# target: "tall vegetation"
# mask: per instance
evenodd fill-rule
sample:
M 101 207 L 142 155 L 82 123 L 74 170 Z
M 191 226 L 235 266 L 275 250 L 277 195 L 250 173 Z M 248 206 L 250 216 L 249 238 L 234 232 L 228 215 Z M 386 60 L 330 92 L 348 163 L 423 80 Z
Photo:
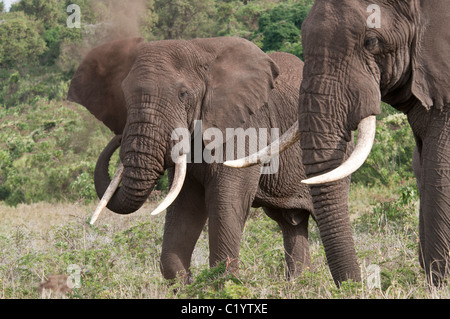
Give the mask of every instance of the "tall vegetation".
M 239 36 L 252 41 L 264 51 L 287 51 L 302 58 L 301 26 L 311 7 L 314 0 L 133 0 L 129 1 L 109 0 L 21 0 L 11 6 L 9 12 L 5 12 L 2 1 L 0 8 L 0 200 L 12 205 L 42 201 L 91 201 L 96 199 L 93 183 L 93 171 L 96 159 L 112 134 L 81 106 L 65 101 L 70 79 L 85 54 L 96 45 L 121 37 L 141 35 L 150 41 L 168 39 L 189 39 L 198 37 Z M 384 106 L 385 113 L 379 118 L 379 127 L 374 151 L 365 166 L 354 177 L 354 184 L 387 186 L 400 184 L 412 177 L 410 158 L 414 143 L 403 116 Z M 66 22 L 72 12 L 67 12 L 67 5 L 76 3 L 81 9 L 81 28 L 69 28 Z M 167 177 L 158 184 L 159 189 L 167 188 Z

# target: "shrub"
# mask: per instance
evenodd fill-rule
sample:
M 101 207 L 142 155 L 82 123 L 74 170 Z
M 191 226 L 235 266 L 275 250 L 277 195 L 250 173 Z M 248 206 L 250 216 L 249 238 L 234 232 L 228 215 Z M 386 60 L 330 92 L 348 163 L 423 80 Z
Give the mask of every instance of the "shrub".
M 381 203 L 376 203 L 371 212 L 363 214 L 356 222 L 356 226 L 359 231 L 368 232 L 372 234 L 379 234 L 385 232 L 387 230 L 400 232 L 404 234 L 409 234 L 415 236 L 418 228 L 418 217 L 416 213 L 417 209 L 416 205 L 418 201 L 418 195 L 415 187 L 408 185 L 403 187 L 399 191 L 400 195 L 397 200 Z
M 34 67 L 28 67 L 20 71 L 13 69 L 10 71 L 0 75 L 0 104 L 7 108 L 18 106 L 21 104 L 36 104 L 40 99 L 53 100 L 62 99 L 66 97 L 69 85 L 69 80 L 62 74 L 53 70 L 45 69 L 42 67 L 36 66 Z
M 376 135 L 374 144 L 370 154 L 363 166 L 351 176 L 354 183 L 361 183 L 365 185 L 391 185 L 398 184 L 405 179 L 413 178 L 414 174 L 412 168 L 412 156 L 415 146 L 415 141 L 406 116 L 406 115 L 397 112 L 393 113 L 389 113 L 377 121 Z
M 0 126 L 0 180 L 2 184 L 0 191 L 0 198 L 10 205 L 16 205 L 23 202 L 27 203 L 43 201 L 81 200 L 89 201 L 97 198 L 93 184 L 93 172 L 98 155 L 108 141 L 110 134 L 107 129 L 99 124 L 84 108 L 70 104 L 40 99 L 33 105 L 24 105 L 0 109 L 0 116 L 4 119 Z

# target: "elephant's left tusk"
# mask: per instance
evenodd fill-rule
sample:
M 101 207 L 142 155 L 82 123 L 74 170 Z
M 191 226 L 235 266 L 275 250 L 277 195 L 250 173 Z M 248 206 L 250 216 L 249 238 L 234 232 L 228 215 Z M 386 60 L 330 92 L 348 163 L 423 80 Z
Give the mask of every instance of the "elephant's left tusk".
M 269 162 L 273 158 L 277 156 L 299 140 L 300 136 L 298 121 L 296 121 L 280 138 L 271 144 L 267 146 L 258 152 L 244 158 L 231 161 L 225 161 L 223 165 L 236 168 L 243 168 Z
M 179 194 L 182 188 L 186 176 L 187 168 L 187 156 L 188 155 L 184 154 L 180 156 L 175 164 L 175 170 L 174 177 L 171 188 L 169 192 L 163 201 L 159 205 L 150 215 L 156 215 L 162 212 L 170 206 Z
M 103 210 L 106 206 L 116 190 L 122 178 L 124 167 L 122 163 L 120 162 L 113 178 L 101 199 L 98 205 L 91 218 L 90 224 L 93 225 Z

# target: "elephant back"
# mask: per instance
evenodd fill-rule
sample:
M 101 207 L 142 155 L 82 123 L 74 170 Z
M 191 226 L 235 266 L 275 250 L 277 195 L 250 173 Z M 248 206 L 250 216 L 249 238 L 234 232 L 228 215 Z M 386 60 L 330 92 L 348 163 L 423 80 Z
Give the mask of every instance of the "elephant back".
M 288 85 L 296 88 L 300 88 L 303 76 L 303 68 L 304 62 L 294 55 L 288 53 L 282 52 L 274 52 L 268 54 L 271 59 L 277 64 L 280 70 L 279 74 L 276 80 L 276 84 Z

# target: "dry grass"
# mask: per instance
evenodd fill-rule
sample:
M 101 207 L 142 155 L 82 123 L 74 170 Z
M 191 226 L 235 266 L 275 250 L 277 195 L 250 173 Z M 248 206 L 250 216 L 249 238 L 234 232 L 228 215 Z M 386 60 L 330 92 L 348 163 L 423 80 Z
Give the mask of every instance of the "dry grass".
M 0 298 L 177 298 L 181 297 L 192 298 L 204 297 L 221 298 L 284 298 L 288 299 L 309 298 L 369 298 L 392 299 L 417 298 L 450 298 L 449 288 L 437 289 L 428 287 L 423 273 L 417 262 L 417 244 L 408 229 L 405 233 L 387 228 L 379 235 L 362 231 L 355 227 L 355 242 L 363 275 L 363 283 L 347 283 L 340 289 L 336 289 L 329 272 L 316 225 L 310 227 L 312 267 L 293 282 L 284 281 L 284 261 L 281 235 L 275 223 L 256 210 L 246 226 L 241 249 L 241 265 L 239 279 L 221 276 L 207 268 L 208 246 L 206 233 L 202 234 L 193 256 L 193 271 L 195 278 L 194 285 L 181 287 L 176 295 L 160 274 L 159 263 L 164 216 L 151 217 L 149 213 L 155 204 L 148 203 L 135 214 L 122 216 L 107 212 L 101 216 L 94 227 L 90 227 L 87 222 L 96 205 L 38 203 L 30 205 L 20 205 L 16 208 L 0 205 Z M 44 295 L 37 287 L 54 275 L 71 276 L 69 265 L 76 265 L 79 270 L 80 287 L 61 295 L 56 293 Z M 367 270 L 370 265 L 380 266 L 381 287 L 369 290 L 368 281 L 370 274 Z

